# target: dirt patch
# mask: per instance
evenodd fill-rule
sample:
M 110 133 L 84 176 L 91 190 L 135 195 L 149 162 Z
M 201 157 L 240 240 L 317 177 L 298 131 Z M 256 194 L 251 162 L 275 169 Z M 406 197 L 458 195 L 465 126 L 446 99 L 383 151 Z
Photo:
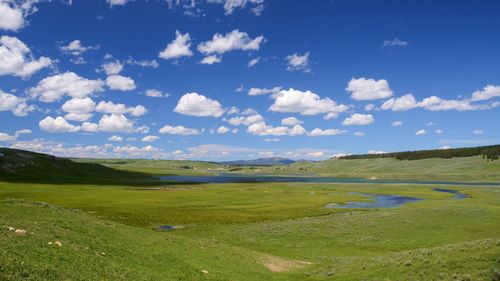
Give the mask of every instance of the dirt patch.
M 266 268 L 272 272 L 284 272 L 303 267 L 303 266 L 311 264 L 311 262 L 303 261 L 292 260 L 288 260 L 278 257 L 270 255 L 264 255 L 261 261 L 261 262 Z

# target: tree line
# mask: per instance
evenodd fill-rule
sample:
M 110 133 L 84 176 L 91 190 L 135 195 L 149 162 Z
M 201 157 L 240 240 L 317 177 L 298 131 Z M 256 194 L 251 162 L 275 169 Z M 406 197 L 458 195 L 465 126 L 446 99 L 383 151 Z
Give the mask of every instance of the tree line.
M 411 151 L 389 153 L 377 154 L 369 154 L 349 155 L 340 157 L 340 159 L 362 159 L 385 158 L 394 158 L 398 160 L 417 160 L 431 158 L 443 158 L 464 157 L 481 156 L 488 161 L 498 160 L 500 155 L 500 145 L 492 145 L 490 146 L 470 147 L 466 148 L 440 149 L 431 150 Z

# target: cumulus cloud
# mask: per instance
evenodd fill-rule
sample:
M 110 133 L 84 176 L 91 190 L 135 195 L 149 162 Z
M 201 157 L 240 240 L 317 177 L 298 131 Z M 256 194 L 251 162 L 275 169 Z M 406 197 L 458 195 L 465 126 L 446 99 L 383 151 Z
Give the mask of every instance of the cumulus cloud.
M 207 116 L 215 117 L 219 117 L 223 115 L 225 111 L 219 102 L 215 100 L 206 97 L 197 93 L 188 93 L 182 96 L 179 100 L 174 110 L 175 112 L 186 115 L 202 117 L 209 117 Z
M 158 133 L 165 134 L 178 135 L 187 136 L 198 135 L 202 133 L 197 129 L 184 127 L 185 126 L 174 126 L 166 125 L 160 129 Z
M 73 125 L 67 122 L 63 117 L 59 116 L 55 118 L 50 117 L 52 116 L 47 116 L 47 117 L 40 121 L 39 124 L 40 129 L 44 131 L 53 133 L 57 133 L 76 132 L 80 130 L 80 127 L 78 126 Z
M 415 135 L 424 135 L 428 132 L 425 131 L 427 130 L 421 129 L 417 131 L 416 130 Z
M 401 121 L 395 121 L 390 125 L 394 127 L 401 126 L 403 125 L 403 122 Z
M 297 53 L 295 53 L 286 57 L 287 65 L 287 70 L 290 71 L 299 71 L 310 72 L 309 63 L 310 65 L 309 57 L 310 53 L 306 52 L 305 54 L 301 55 Z
M 162 92 L 158 90 L 152 89 L 148 89 L 147 91 L 146 89 L 145 95 L 149 97 L 160 98 L 164 97 L 168 97 L 171 96 L 167 93 Z
M 158 56 L 163 59 L 177 59 L 183 57 L 189 57 L 193 55 L 192 51 L 190 49 L 191 43 L 191 39 L 189 33 L 182 34 L 182 33 L 176 30 L 176 38 L 172 42 L 168 44 L 166 48 L 160 52 Z
M 91 80 L 83 78 L 72 72 L 67 72 L 47 77 L 42 80 L 34 87 L 28 90 L 32 97 L 37 98 L 43 102 L 54 102 L 61 99 L 63 96 L 67 95 L 76 98 L 84 98 L 95 93 L 102 92 L 104 84 L 103 80 Z
M 225 13 L 227 15 L 231 15 L 235 10 L 240 9 L 244 9 L 248 4 L 255 5 L 251 8 L 251 12 L 258 16 L 261 14 L 264 8 L 263 4 L 265 0 L 207 0 L 208 3 L 214 3 L 223 4 Z
M 300 120 L 295 117 L 288 117 L 281 120 L 281 124 L 285 126 L 293 126 L 299 124 L 303 124 L 303 121 Z
M 259 50 L 260 46 L 265 40 L 264 36 L 259 36 L 253 39 L 245 32 L 241 32 L 236 29 L 224 35 L 216 33 L 211 40 L 204 42 L 200 43 L 197 48 L 202 53 L 206 55 L 213 54 L 217 54 L 221 55 L 227 52 L 236 50 L 249 51 L 254 51 Z
M 29 48 L 21 41 L 15 37 L 14 37 L 4 35 L 0 37 L 0 76 L 5 75 L 11 75 L 25 78 L 29 77 L 36 72 L 44 68 L 51 66 L 54 62 L 49 58 L 43 56 L 37 59 L 34 58 Z
M 9 93 L 5 93 L 0 88 L 0 112 L 3 111 L 11 111 L 14 115 L 19 116 L 24 116 L 35 109 L 35 107 L 26 103 L 24 98 L 21 98 Z
M 81 41 L 79 40 L 74 40 L 67 45 L 65 46 L 60 46 L 60 50 L 64 53 L 66 54 L 70 54 L 75 56 L 79 56 L 86 52 L 90 50 L 95 50 L 99 48 L 99 46 L 82 46 Z
M 306 130 L 300 125 L 296 125 L 292 127 L 282 126 L 274 127 L 263 122 L 253 123 L 247 127 L 247 132 L 253 135 L 264 136 L 270 135 L 277 136 L 287 135 L 291 136 L 295 136 L 302 135 L 306 134 Z
M 375 121 L 373 116 L 370 114 L 362 114 L 356 113 L 346 118 L 342 123 L 342 125 L 346 126 L 359 125 L 368 125 L 374 122 Z
M 160 137 L 152 135 L 149 135 L 142 138 L 143 143 L 144 142 L 153 142 L 159 139 Z
M 200 62 L 200 64 L 212 65 L 213 64 L 220 63 L 222 61 L 222 57 L 217 55 L 211 55 L 204 57 Z
M 134 65 L 144 67 L 158 68 L 159 67 L 159 63 L 155 60 L 145 60 L 147 59 L 141 60 L 137 60 L 130 58 L 126 60 L 126 63 L 129 65 Z
M 336 129 L 328 129 L 324 130 L 319 128 L 314 128 L 310 133 L 309 131 L 308 136 L 312 137 L 325 136 L 332 136 L 346 133 L 347 132 L 346 130 Z
M 111 7 L 116 6 L 122 6 L 128 3 L 131 0 L 106 0 L 106 1 Z
M 115 135 L 112 136 L 107 139 L 110 141 L 116 142 L 120 142 L 123 141 L 123 137 Z
M 264 121 L 264 117 L 259 114 L 255 113 L 255 114 L 240 116 L 233 117 L 228 120 L 227 120 L 230 124 L 235 126 L 239 125 L 243 125 L 248 126 L 252 124 L 265 122 Z
M 248 94 L 248 95 L 253 96 L 269 94 L 275 94 L 279 93 L 282 89 L 282 87 L 277 86 L 269 89 L 267 88 L 255 88 L 253 87 L 249 89 Z
M 500 86 L 491 85 L 487 85 L 481 90 L 476 91 L 472 94 L 471 99 L 473 101 L 477 101 L 486 100 L 497 97 L 500 97 Z
M 96 108 L 97 113 L 98 112 L 112 114 L 120 115 L 125 113 L 127 112 L 127 108 L 125 104 L 116 104 L 111 101 L 100 101 Z
M 136 88 L 135 81 L 131 78 L 119 75 L 111 75 L 106 78 L 106 84 L 109 88 L 113 90 L 124 91 L 130 91 L 135 89 Z
M 388 82 L 384 79 L 379 80 L 375 80 L 370 78 L 352 78 L 345 90 L 351 93 L 351 98 L 357 100 L 372 100 L 383 99 L 391 97 L 393 93 L 389 86 Z
M 304 92 L 291 88 L 288 90 L 283 90 L 272 96 L 275 100 L 269 109 L 271 111 L 287 113 L 298 113 L 302 115 L 332 114 L 338 114 L 347 111 L 349 107 L 342 104 L 337 104 L 337 102 L 328 98 L 321 98 L 316 94 L 310 91 L 306 91 Z
M 7 133 L 0 132 L 0 141 L 5 142 L 13 141 L 17 140 L 20 135 L 23 134 L 31 134 L 32 132 L 31 130 L 27 129 L 23 129 L 21 130 L 17 130 L 14 135 L 10 135 Z
M 120 61 L 110 61 L 103 63 L 101 66 L 102 68 L 106 74 L 107 75 L 116 75 L 120 73 L 123 70 L 124 66 Z
M 35 0 L 29 1 L 22 1 L 2 0 L 0 3 L 0 29 L 7 31 L 17 31 L 27 25 L 27 23 L 25 18 L 29 15 L 37 11 L 36 7 L 34 5 L 40 1 Z
M 134 131 L 134 125 L 132 121 L 127 118 L 123 115 L 113 114 L 109 114 L 111 115 L 103 115 L 98 124 L 98 131 L 105 132 L 125 132 L 129 133 Z
M 217 133 L 222 134 L 224 134 L 230 131 L 230 129 L 224 126 L 221 126 L 217 128 Z
M 406 94 L 406 95 L 396 98 L 392 98 L 386 101 L 382 104 L 381 109 L 385 110 L 400 111 L 406 111 L 412 109 L 413 109 L 419 106 L 416 100 L 412 94 Z
M 62 106 L 61 109 L 66 112 L 71 113 L 89 113 L 94 111 L 95 109 L 95 103 L 91 98 L 87 97 L 82 99 L 80 98 L 74 98 L 65 102 Z

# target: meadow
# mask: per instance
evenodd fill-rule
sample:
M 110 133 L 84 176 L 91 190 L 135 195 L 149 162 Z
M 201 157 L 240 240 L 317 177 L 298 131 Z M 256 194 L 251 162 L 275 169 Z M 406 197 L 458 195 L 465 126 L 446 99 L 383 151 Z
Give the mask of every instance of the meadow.
M 0 280 L 500 280 L 500 185 L 442 185 L 438 187 L 458 190 L 470 197 L 456 200 L 452 194 L 436 191 L 434 185 L 398 184 L 284 183 L 181 184 L 145 178 L 139 182 L 137 173 L 133 174 L 129 183 L 119 172 L 115 185 L 110 177 L 104 182 L 99 179 L 83 183 L 65 181 L 49 183 L 28 179 L 15 181 L 4 178 L 0 183 Z M 329 204 L 371 200 L 360 193 L 399 195 L 424 199 L 394 208 L 362 209 L 324 208 Z M 133 160 L 141 172 L 174 174 L 161 166 L 190 166 L 194 163 Z M 187 171 L 207 172 L 225 166 L 211 163 Z M 18 236 L 8 227 L 27 230 L 27 235 Z M 170 231 L 158 230 L 161 225 L 174 226 Z M 484 175 L 499 172 L 493 167 Z M 129 166 L 123 170 L 139 172 Z M 106 163 L 111 166 L 128 164 Z M 154 171 L 143 162 L 155 167 Z

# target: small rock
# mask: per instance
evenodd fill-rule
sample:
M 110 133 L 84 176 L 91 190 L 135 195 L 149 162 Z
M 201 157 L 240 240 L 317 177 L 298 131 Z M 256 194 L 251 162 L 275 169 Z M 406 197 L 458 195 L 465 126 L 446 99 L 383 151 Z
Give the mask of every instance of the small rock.
M 53 243 L 52 242 L 48 242 L 48 245 L 52 245 Z
M 204 274 L 208 274 L 209 272 L 206 270 L 204 269 L 200 271 Z
M 101 254 L 102 256 L 106 256 L 106 253 L 102 252 Z
M 27 231 L 22 229 L 17 229 L 16 231 L 15 229 L 15 234 L 19 236 L 25 236 L 27 233 Z
M 58 240 L 56 240 L 55 242 L 55 246 L 56 245 L 60 247 L 62 246 L 62 242 Z
M 8 227 L 8 231 L 15 231 L 15 228 L 11 227 Z
M 404 264 L 404 266 L 411 266 L 412 264 L 413 263 L 409 260 L 407 260 Z

